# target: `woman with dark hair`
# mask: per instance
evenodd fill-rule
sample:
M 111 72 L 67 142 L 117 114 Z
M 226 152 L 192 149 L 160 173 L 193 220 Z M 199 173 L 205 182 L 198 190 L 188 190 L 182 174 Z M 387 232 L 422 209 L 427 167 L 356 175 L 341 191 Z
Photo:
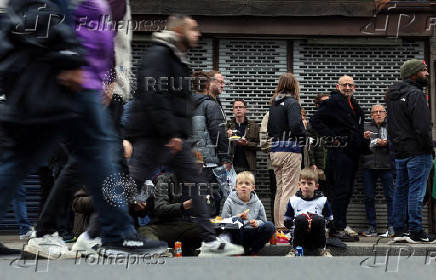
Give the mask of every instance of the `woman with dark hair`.
M 268 129 L 268 134 L 272 139 L 272 143 L 270 155 L 272 166 L 276 175 L 277 189 L 274 204 L 274 215 L 275 227 L 280 230 L 284 230 L 284 215 L 289 198 L 295 194 L 297 190 L 297 185 L 301 169 L 302 154 L 304 143 L 305 134 L 306 134 L 304 125 L 302 121 L 299 93 L 299 84 L 295 77 L 292 73 L 283 73 L 280 78 L 278 85 L 270 102 L 271 106 L 269 110 Z

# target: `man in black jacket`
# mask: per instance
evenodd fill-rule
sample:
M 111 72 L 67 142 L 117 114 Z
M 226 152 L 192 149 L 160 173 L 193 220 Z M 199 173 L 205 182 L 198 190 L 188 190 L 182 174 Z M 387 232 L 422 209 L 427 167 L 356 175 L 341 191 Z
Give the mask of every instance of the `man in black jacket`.
M 403 80 L 392 85 L 389 89 L 387 95 L 388 119 L 388 135 L 392 142 L 395 154 L 396 178 L 396 188 L 394 194 L 393 205 L 394 227 L 395 235 L 394 240 L 398 241 L 405 240 L 411 243 L 424 242 L 430 241 L 422 226 L 422 207 L 425 194 L 427 181 L 432 165 L 432 157 L 433 149 L 431 117 L 426 96 L 422 89 L 427 85 L 429 75 L 425 62 L 417 59 L 405 61 L 401 68 L 401 76 Z M 408 215 L 410 237 L 405 235 Z
M 192 135 L 192 102 L 191 83 L 192 77 L 191 70 L 185 56 L 188 50 L 196 46 L 200 35 L 197 22 L 188 16 L 170 16 L 167 24 L 168 30 L 153 33 L 153 45 L 148 49 L 143 58 L 137 75 L 138 87 L 129 114 L 129 119 L 127 125 L 127 139 L 131 140 L 134 152 L 130 172 L 136 183 L 141 186 L 146 180 L 151 178 L 151 172 L 163 165 L 167 166 L 183 181 L 197 186 L 208 181 L 201 177 L 199 168 L 195 161 L 191 145 L 186 140 Z M 210 222 L 205 200 L 200 195 L 198 191 L 192 191 L 192 198 L 193 208 L 202 231 L 202 254 L 239 254 L 243 253 L 243 248 L 229 243 L 223 243 L 217 240 L 215 233 Z
M 348 205 L 352 194 L 355 177 L 358 167 L 358 163 L 361 152 L 365 145 L 365 141 L 363 137 L 364 121 L 364 113 L 357 101 L 353 96 L 355 89 L 354 81 L 352 77 L 345 75 L 340 78 L 336 86 L 336 90 L 332 91 L 329 99 L 321 103 L 318 110 L 310 120 L 312 127 L 319 135 L 324 137 L 327 149 L 326 172 L 327 179 L 332 189 L 332 209 L 334 217 L 334 221 L 331 235 L 335 235 L 343 240 L 350 241 L 356 240 L 344 231 L 347 226 L 347 222 L 346 218 Z

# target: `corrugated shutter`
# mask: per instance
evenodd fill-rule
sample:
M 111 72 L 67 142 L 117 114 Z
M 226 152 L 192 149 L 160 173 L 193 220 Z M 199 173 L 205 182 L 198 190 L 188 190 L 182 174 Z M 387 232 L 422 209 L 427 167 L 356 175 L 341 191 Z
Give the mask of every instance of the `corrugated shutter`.
M 303 41 L 294 41 L 294 71 L 300 83 L 302 105 L 310 116 L 315 109 L 313 99 L 317 93 L 328 92 L 334 89 L 338 79 L 342 75 L 347 74 L 353 76 L 357 86 L 355 96 L 365 111 L 367 121 L 371 120 L 369 113 L 372 105 L 379 103 L 384 104 L 384 96 L 387 88 L 400 78 L 399 68 L 405 60 L 413 58 L 424 59 L 424 41 L 405 41 L 400 45 L 393 46 L 325 45 L 309 45 Z M 358 170 L 353 196 L 349 207 L 348 218 L 349 225 L 359 230 L 368 228 L 364 205 L 364 195 L 361 170 Z M 386 227 L 386 205 L 380 181 L 377 186 L 376 199 L 377 225 L 380 230 Z M 423 219 L 424 227 L 428 228 L 428 207 L 424 207 L 424 215 Z
M 260 124 L 264 114 L 269 110 L 269 101 L 278 82 L 278 79 L 281 74 L 287 71 L 287 42 L 283 40 L 221 39 L 219 46 L 219 68 L 226 80 L 226 84 L 225 89 L 221 97 L 228 119 L 233 116 L 232 109 L 232 101 L 236 98 L 243 98 L 247 103 L 247 117 L 255 121 Z M 269 177 L 267 169 L 267 158 L 265 153 L 257 151 L 256 192 L 261 199 L 265 207 L 268 216 L 271 221 L 272 214 L 270 196 Z

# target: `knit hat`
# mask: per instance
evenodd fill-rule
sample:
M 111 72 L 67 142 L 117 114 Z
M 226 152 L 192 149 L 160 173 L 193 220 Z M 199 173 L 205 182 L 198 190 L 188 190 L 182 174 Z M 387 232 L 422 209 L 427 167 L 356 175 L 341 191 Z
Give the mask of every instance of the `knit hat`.
M 401 78 L 404 80 L 408 78 L 414 74 L 425 69 L 427 66 L 424 60 L 412 59 L 411 59 L 404 62 L 400 69 L 401 73 Z

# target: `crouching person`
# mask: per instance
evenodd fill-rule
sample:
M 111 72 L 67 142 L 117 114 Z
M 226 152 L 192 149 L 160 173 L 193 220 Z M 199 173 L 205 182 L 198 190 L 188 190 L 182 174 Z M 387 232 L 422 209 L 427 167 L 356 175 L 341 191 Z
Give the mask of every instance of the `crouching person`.
M 192 212 L 192 199 L 186 194 L 182 192 L 182 188 L 178 187 L 176 176 L 171 173 L 160 173 L 153 182 L 156 184 L 154 196 L 154 206 L 151 215 L 151 221 L 149 225 L 139 228 L 139 233 L 147 238 L 155 240 L 164 240 L 168 243 L 170 247 L 174 247 L 176 241 L 182 242 L 182 256 L 198 256 L 197 249 L 200 248 L 202 240 L 200 234 L 201 232 L 199 226 L 191 220 Z M 183 192 L 187 189 L 183 187 Z
M 287 205 L 287 209 L 284 218 L 285 226 L 289 229 L 294 228 L 293 235 L 290 242 L 292 247 L 291 251 L 287 256 L 291 257 L 297 255 L 296 247 L 301 246 L 306 251 L 314 251 L 321 256 L 331 257 L 332 256 L 326 248 L 326 222 L 331 222 L 333 218 L 332 212 L 326 197 L 318 190 L 318 178 L 316 173 L 310 168 L 306 168 L 301 171 L 298 185 L 300 189 L 295 196 L 291 197 Z
M 275 230 L 274 226 L 272 222 L 267 221 L 264 206 L 260 200 L 254 192 L 255 186 L 255 179 L 254 174 L 248 171 L 244 171 L 237 175 L 235 190 L 228 197 L 223 205 L 222 218 L 236 217 L 241 219 L 245 225 L 238 230 L 229 230 L 228 232 L 234 244 L 241 244 L 244 248 L 245 255 L 256 255 L 265 245 L 268 242 Z

